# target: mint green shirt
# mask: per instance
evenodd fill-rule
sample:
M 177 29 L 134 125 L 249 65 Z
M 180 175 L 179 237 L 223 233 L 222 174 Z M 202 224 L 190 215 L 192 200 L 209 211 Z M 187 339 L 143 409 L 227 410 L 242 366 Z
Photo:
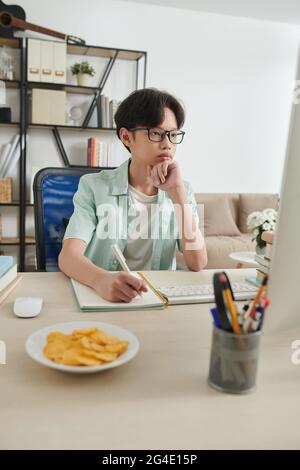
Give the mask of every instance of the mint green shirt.
M 77 191 L 73 197 L 74 211 L 71 217 L 65 233 L 64 239 L 73 238 L 81 239 L 87 243 L 84 255 L 88 258 L 97 266 L 110 271 L 121 270 L 111 247 L 115 243 L 124 251 L 127 239 L 128 225 L 135 215 L 133 202 L 129 196 L 128 187 L 128 169 L 131 159 L 129 159 L 114 170 L 103 170 L 98 173 L 87 174 L 81 177 Z M 152 231 L 154 235 L 152 261 L 152 270 L 176 270 L 176 244 L 181 252 L 182 251 L 173 203 L 165 191 L 158 189 L 157 207 L 154 225 Z M 187 192 L 188 202 L 191 206 L 193 214 L 198 219 L 195 198 L 190 184 L 184 181 L 185 188 Z

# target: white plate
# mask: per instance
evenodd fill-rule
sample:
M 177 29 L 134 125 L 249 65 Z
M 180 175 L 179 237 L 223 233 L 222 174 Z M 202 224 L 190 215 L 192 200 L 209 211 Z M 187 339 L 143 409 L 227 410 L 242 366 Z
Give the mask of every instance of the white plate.
M 245 252 L 234 252 L 229 254 L 229 257 L 234 260 L 247 264 L 250 264 L 256 266 L 259 264 L 255 261 L 255 252 L 247 251 L 243 251 Z
M 98 372 L 120 366 L 131 360 L 137 353 L 139 349 L 139 341 L 132 333 L 118 326 L 94 321 L 79 321 L 75 322 L 61 323 L 46 327 L 35 332 L 27 340 L 25 346 L 26 351 L 30 357 L 39 363 L 45 366 L 62 371 L 72 373 L 82 374 Z M 48 334 L 55 331 L 59 331 L 66 334 L 70 334 L 74 330 L 84 328 L 97 328 L 101 329 L 108 334 L 113 336 L 117 336 L 122 340 L 126 340 L 129 342 L 127 351 L 120 356 L 113 362 L 101 365 L 91 366 L 70 366 L 57 363 L 49 359 L 43 354 L 43 350 L 47 342 L 47 338 Z

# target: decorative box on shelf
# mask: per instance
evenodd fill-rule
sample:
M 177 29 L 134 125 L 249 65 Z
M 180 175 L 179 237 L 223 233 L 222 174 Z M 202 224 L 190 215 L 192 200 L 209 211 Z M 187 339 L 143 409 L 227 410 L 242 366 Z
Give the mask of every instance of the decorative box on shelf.
M 12 178 L 8 177 L 10 178 L 0 178 L 0 203 L 11 203 L 12 201 Z

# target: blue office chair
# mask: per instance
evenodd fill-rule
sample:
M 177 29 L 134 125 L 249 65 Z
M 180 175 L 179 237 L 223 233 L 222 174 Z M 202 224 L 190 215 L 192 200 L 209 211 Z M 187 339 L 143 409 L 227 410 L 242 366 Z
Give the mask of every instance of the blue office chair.
M 66 227 L 74 209 L 73 202 L 73 198 L 74 194 L 77 190 L 80 178 L 84 174 L 97 172 L 101 171 L 101 168 L 83 167 L 67 167 L 63 168 L 45 168 L 40 170 L 35 176 L 33 184 L 36 246 L 37 268 L 40 271 L 58 271 L 58 256 L 61 250 L 62 242 Z

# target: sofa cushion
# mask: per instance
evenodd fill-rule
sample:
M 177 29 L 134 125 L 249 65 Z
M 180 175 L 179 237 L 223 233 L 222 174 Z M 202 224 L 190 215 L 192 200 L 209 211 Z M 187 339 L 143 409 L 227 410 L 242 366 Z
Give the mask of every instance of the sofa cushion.
M 238 223 L 239 209 L 239 194 L 237 193 L 194 193 L 197 204 L 204 205 L 208 202 L 217 199 L 221 198 L 227 200 L 232 214 L 232 216 L 236 224 Z
M 211 200 L 207 200 L 204 205 L 204 233 L 205 237 L 208 236 L 224 235 L 227 236 L 237 236 L 241 234 L 233 218 L 232 213 L 230 209 L 229 204 L 227 199 L 219 197 Z
M 212 269 L 237 268 L 237 261 L 233 260 L 229 258 L 229 254 L 234 252 L 243 251 L 255 251 L 255 242 L 251 242 L 252 234 L 242 234 L 239 236 L 234 237 L 222 236 L 213 236 L 205 238 L 208 258 L 208 263 L 205 269 Z
M 239 219 L 238 223 L 240 231 L 243 233 L 249 233 L 249 230 L 247 226 L 247 218 L 249 214 L 255 211 L 261 211 L 267 208 L 278 209 L 278 194 L 250 194 L 244 193 L 239 196 L 240 201 L 239 208 Z

